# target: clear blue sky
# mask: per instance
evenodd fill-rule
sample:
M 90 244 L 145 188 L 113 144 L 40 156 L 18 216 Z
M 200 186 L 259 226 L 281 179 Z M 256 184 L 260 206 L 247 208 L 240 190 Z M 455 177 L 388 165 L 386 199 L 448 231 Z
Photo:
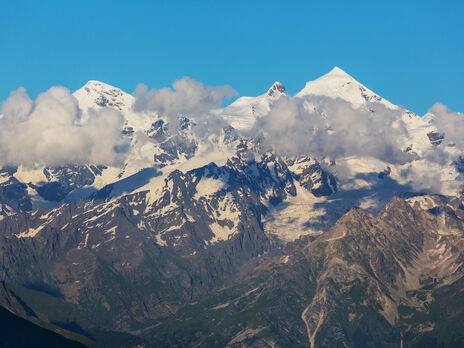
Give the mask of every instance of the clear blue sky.
M 23 85 L 32 97 L 54 85 L 62 85 L 74 91 L 91 79 L 101 80 L 132 93 L 139 82 L 151 88 L 168 87 L 177 78 L 188 76 L 209 85 L 230 85 L 241 95 L 257 95 L 265 92 L 274 81 L 280 80 L 292 95 L 304 87 L 306 81 L 315 79 L 337 65 L 371 89 L 396 104 L 400 104 L 422 115 L 438 100 L 454 111 L 464 111 L 464 0 L 387 1 L 305 0 L 236 0 L 232 1 L 210 0 L 185 1 L 173 0 L 144 1 L 140 0 L 109 1 L 97 0 L 64 1 L 46 0 L 41 1 L 5 0 L 0 3 L 0 100 L 5 100 L 11 91 Z

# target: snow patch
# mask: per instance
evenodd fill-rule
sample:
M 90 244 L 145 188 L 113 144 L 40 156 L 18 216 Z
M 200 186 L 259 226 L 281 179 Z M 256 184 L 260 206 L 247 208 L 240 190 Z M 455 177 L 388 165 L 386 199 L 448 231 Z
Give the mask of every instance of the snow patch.
M 205 178 L 203 177 L 198 183 L 196 187 L 197 192 L 196 193 L 193 198 L 198 200 L 201 197 L 208 197 L 213 195 L 217 192 L 224 188 L 226 184 L 223 180 L 219 179 L 209 178 Z
M 41 231 L 54 221 L 55 221 L 55 218 L 62 214 L 61 211 L 57 210 L 52 210 L 48 212 L 47 212 L 39 217 L 39 220 L 44 220 L 44 222 L 39 227 L 33 228 L 31 227 L 24 231 L 17 234 L 16 235 L 17 238 L 30 238 L 34 237 Z
M 231 228 L 227 226 L 221 226 L 219 223 L 215 222 L 209 225 L 209 226 L 214 235 L 215 236 L 211 239 L 211 243 L 216 243 L 216 242 L 225 240 L 229 239 L 229 237 L 235 233 L 235 229 Z

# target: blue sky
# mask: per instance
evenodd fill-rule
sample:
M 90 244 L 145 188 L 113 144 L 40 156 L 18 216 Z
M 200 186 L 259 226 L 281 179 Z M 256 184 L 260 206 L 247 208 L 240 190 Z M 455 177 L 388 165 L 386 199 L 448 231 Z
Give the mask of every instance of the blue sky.
M 181 1 L 177 0 L 139 1 L 87 1 L 29 1 L 18 0 L 0 2 L 0 100 L 5 100 L 11 91 L 23 85 L 33 99 L 51 86 L 60 85 L 74 91 L 91 79 L 101 80 L 132 93 L 140 82 L 151 88 L 169 87 L 175 79 L 187 76 L 209 85 L 230 85 L 241 95 L 261 95 L 277 79 L 284 84 L 290 94 L 295 94 L 304 87 L 306 81 L 315 79 L 337 66 L 380 95 L 421 115 L 436 102 L 442 102 L 454 111 L 464 111 L 464 26 L 462 22 L 464 2 L 459 0 L 362 1 L 244 0 L 225 1 L 215 0 Z

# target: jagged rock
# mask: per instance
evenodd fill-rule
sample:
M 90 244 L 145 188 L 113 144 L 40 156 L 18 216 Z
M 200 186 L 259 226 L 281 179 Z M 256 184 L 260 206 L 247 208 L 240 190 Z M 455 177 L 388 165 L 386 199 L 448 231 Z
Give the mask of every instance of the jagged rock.
M 299 176 L 299 183 L 317 197 L 325 196 L 329 196 L 337 191 L 337 186 L 335 177 L 323 169 L 319 163 L 313 163 L 304 169 Z
M 432 201 L 441 206 L 448 206 L 452 203 L 444 197 L 412 197 L 407 201 L 395 198 L 376 216 L 356 208 L 349 211 L 327 232 L 318 237 L 312 237 L 288 244 L 281 254 L 264 257 L 250 273 L 201 301 L 180 310 L 174 317 L 189 325 L 188 329 L 180 328 L 176 333 L 175 342 L 185 345 L 208 344 L 206 332 L 214 332 L 215 342 L 220 345 L 259 344 L 270 342 L 279 347 L 308 345 L 312 347 L 365 346 L 397 347 L 402 345 L 419 347 L 425 344 L 462 344 L 464 336 L 459 329 L 450 334 L 448 326 L 463 327 L 456 320 L 464 313 L 461 307 L 451 305 L 460 301 L 464 270 L 461 264 L 464 253 L 464 244 L 462 240 L 463 222 L 445 213 L 432 214 L 415 203 Z M 171 326 L 172 320 L 167 320 L 151 332 L 150 337 L 156 341 L 159 334 Z M 194 313 L 196 321 L 192 322 L 187 319 Z M 189 334 L 192 330 L 199 334 L 195 337 Z M 453 200 L 453 206 L 460 206 Z
M 75 189 L 81 188 L 93 184 L 97 175 L 101 175 L 103 170 L 107 167 L 103 166 L 89 165 L 69 165 L 67 166 L 60 166 L 44 168 L 43 172 L 48 181 L 48 182 L 40 186 L 31 184 L 29 186 L 35 189 L 45 200 L 58 202 L 62 200 L 71 192 Z
M 445 136 L 445 135 L 436 131 L 432 131 L 432 132 L 427 133 L 427 135 L 431 144 L 435 146 L 437 146 L 441 144 Z
M 13 174 L 17 172 L 17 167 L 4 167 L 0 169 L 0 216 L 9 215 L 20 212 L 29 211 L 32 209 L 32 201 L 28 194 L 26 185 L 15 178 Z
M 286 89 L 284 85 L 283 85 L 279 82 L 275 82 L 272 87 L 268 90 L 267 95 L 270 97 L 277 97 L 281 95 L 286 93 Z
M 378 177 L 380 179 L 384 179 L 385 177 L 390 175 L 391 173 L 391 167 L 389 166 L 387 166 L 383 171 L 379 172 Z
M 157 147 L 157 152 L 154 156 L 154 162 L 158 164 L 162 167 L 177 160 L 184 159 L 189 159 L 194 156 L 198 148 L 198 143 L 192 133 L 192 128 L 196 125 L 186 117 L 180 117 L 177 126 L 177 132 L 170 136 L 168 132 L 169 125 L 165 125 L 164 121 L 160 120 L 154 123 L 153 124 L 149 132 L 150 136 L 158 142 Z

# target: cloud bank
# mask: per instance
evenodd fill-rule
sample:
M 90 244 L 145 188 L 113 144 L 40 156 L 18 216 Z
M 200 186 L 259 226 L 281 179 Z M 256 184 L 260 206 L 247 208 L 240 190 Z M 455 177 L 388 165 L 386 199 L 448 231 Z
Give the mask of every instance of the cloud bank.
M 92 115 L 86 122 L 81 122 L 77 101 L 65 87 L 53 87 L 39 95 L 35 101 L 30 100 L 25 89 L 21 88 L 12 92 L 7 100 L 2 103 L 2 116 L 0 120 L 0 165 L 22 165 L 30 167 L 91 163 L 98 164 L 111 164 L 118 163 L 121 158 L 121 152 L 125 145 L 125 141 L 121 134 L 123 123 L 122 115 L 114 110 L 105 109 Z
M 381 103 L 375 107 L 375 111 L 366 109 L 353 109 L 350 103 L 340 99 L 336 100 L 318 96 L 312 96 L 308 98 L 299 98 L 281 97 L 274 105 L 270 113 L 259 119 L 252 133 L 263 131 L 268 146 L 277 149 L 286 155 L 296 155 L 304 153 L 332 159 L 350 156 L 368 156 L 375 157 L 389 163 L 403 163 L 411 159 L 409 154 L 403 152 L 401 140 L 406 139 L 408 133 L 405 126 L 401 121 L 401 111 L 387 110 Z

